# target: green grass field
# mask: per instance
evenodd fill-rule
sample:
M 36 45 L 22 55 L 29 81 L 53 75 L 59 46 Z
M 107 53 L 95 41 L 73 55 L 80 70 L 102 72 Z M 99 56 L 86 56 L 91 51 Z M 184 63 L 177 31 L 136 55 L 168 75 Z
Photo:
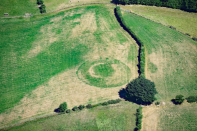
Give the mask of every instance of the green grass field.
M 44 130 L 48 130 L 53 131 L 51 130 L 66 131 L 64 130 L 71 131 L 81 130 L 92 131 L 122 131 L 133 130 L 135 127 L 135 117 L 136 110 L 138 107 L 138 105 L 123 101 L 118 104 L 102 107 L 102 106 L 87 110 L 86 108 L 85 110 L 78 112 L 71 112 L 71 114 L 64 114 L 46 118 L 26 123 L 23 125 L 9 129 L 9 131 L 21 131 L 26 130 L 24 131 L 37 130 L 41 131 Z
M 190 95 L 195 95 L 197 92 L 197 86 L 196 88 L 197 82 L 196 80 L 197 76 L 197 64 L 197 53 L 196 55 L 197 47 L 197 43 L 192 40 L 186 36 L 171 29 L 133 14 L 129 13 L 123 12 L 123 16 L 126 22 L 130 27 L 136 34 L 144 43 L 146 48 L 146 63 L 147 61 L 146 77 L 154 82 L 155 82 L 157 91 L 159 93 L 157 97 L 160 100 L 167 100 L 169 101 L 177 95 L 180 94 L 184 95 L 186 97 Z
M 148 6 L 140 5 L 130 5 L 126 6 L 121 6 L 121 8 L 124 8 L 144 17 L 167 26 L 172 26 L 176 27 L 177 30 L 184 33 L 188 33 L 193 37 L 197 37 L 197 25 L 196 27 L 197 19 L 197 13 L 191 13 L 183 11 L 176 9 L 167 8 L 163 7 Z
M 3 17 L 4 15 L 4 13 L 9 13 L 9 16 L 24 15 L 25 15 L 25 13 L 39 14 L 39 8 L 37 6 L 37 0 L 1 0 L 0 5 L 0 17 Z
M 0 72 L 1 83 L 0 84 L 0 104 L 0 116 L 1 126 L 6 124 L 11 123 L 42 114 L 52 113 L 54 109 L 58 107 L 60 103 L 66 101 L 69 108 L 82 104 L 102 102 L 111 99 L 119 98 L 118 91 L 126 85 L 128 81 L 137 77 L 138 77 L 137 64 L 138 47 L 134 40 L 120 27 L 114 15 L 113 8 L 102 6 L 90 6 L 77 8 L 55 14 L 19 19 L 0 19 L 0 57 L 1 55 L 0 64 L 1 67 Z M 77 71 L 82 64 L 88 61 L 92 62 L 103 61 L 113 61 L 116 60 L 123 64 L 112 64 L 113 71 L 111 75 L 107 76 L 101 76 L 103 80 L 106 80 L 106 85 L 113 84 L 117 86 L 107 88 L 103 88 L 86 82 L 87 78 L 84 81 L 78 78 Z M 91 78 L 96 78 L 95 73 L 98 77 L 97 69 L 93 68 L 99 66 L 99 62 L 96 66 L 91 67 L 94 70 L 88 69 L 91 75 Z M 117 76 L 123 76 L 119 81 Z M 127 72 L 124 70 L 130 70 Z

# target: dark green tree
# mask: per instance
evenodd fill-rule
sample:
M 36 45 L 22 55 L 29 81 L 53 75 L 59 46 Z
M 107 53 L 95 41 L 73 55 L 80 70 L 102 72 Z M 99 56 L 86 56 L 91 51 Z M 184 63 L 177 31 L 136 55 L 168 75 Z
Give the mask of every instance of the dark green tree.
M 154 82 L 151 82 L 150 80 L 139 77 L 140 78 L 135 79 L 132 81 L 127 85 L 125 90 L 126 94 L 125 96 L 127 100 L 134 102 L 138 104 L 148 105 L 152 103 L 155 99 L 156 101 L 155 94 L 157 94 L 157 91 L 156 91 Z
M 40 7 L 40 13 L 46 13 L 46 7 L 43 3 Z
M 197 102 L 197 97 L 193 96 L 188 96 L 190 97 L 186 98 L 188 103 L 190 103 Z
M 78 108 L 81 110 L 85 108 L 85 106 L 84 105 L 80 105 Z
M 40 5 L 44 3 L 43 0 L 37 0 L 37 4 Z
M 60 105 L 58 109 L 59 112 L 64 112 L 67 108 L 67 103 L 65 102 L 61 104 Z
M 174 104 L 182 104 L 184 100 L 183 96 L 184 97 L 183 95 L 177 95 L 175 99 L 173 99 Z

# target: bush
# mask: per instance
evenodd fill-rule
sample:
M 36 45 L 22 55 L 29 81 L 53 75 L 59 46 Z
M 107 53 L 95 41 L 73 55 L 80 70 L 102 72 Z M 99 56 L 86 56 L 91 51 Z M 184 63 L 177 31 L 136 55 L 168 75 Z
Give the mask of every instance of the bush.
M 183 103 L 184 99 L 183 97 L 185 96 L 182 95 L 177 95 L 175 99 L 172 100 L 174 104 L 177 104 L 175 105 L 179 104 L 179 105 Z
M 193 96 L 188 96 L 190 97 L 186 98 L 188 103 L 190 103 L 197 102 L 197 97 Z
M 195 37 L 191 38 L 195 41 L 197 41 L 197 38 Z
M 88 109 L 92 108 L 92 106 L 93 105 L 89 104 L 87 105 L 86 106 L 87 110 Z
M 190 34 L 186 33 L 185 34 L 185 35 L 190 36 Z
M 40 13 L 46 13 L 46 7 L 43 3 L 40 7 Z
M 78 107 L 76 106 L 72 108 L 73 111 L 77 111 L 78 109 Z
M 172 26 L 170 26 L 168 27 L 174 30 L 176 30 L 176 28 Z
M 68 109 L 67 108 L 66 113 L 70 113 L 71 111 L 72 110 Z
M 103 102 L 102 105 L 105 106 L 110 104 L 107 102 Z
M 78 108 L 81 110 L 85 108 L 85 106 L 84 105 L 80 105 Z
M 37 4 L 40 5 L 44 3 L 43 0 L 37 0 Z
M 156 101 L 158 102 L 155 102 L 155 105 L 160 105 L 160 102 Z
M 138 104 L 141 104 L 146 105 L 151 104 L 155 99 L 156 101 L 155 94 L 157 94 L 157 91 L 156 91 L 154 82 L 151 82 L 150 80 L 139 77 L 140 78 L 137 78 L 132 81 L 127 85 L 125 90 L 126 94 L 126 99 L 132 102 L 134 102 Z
M 64 112 L 67 108 L 67 103 L 65 102 L 61 104 L 60 105 L 58 109 L 59 112 Z

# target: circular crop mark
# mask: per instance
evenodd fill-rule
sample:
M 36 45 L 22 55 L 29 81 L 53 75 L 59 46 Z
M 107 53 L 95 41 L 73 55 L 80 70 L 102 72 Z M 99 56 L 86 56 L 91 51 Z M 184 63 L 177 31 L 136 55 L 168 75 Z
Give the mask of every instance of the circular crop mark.
M 93 61 L 95 62 L 88 61 L 82 64 L 79 68 L 77 72 L 78 78 L 87 84 L 98 87 L 104 87 L 102 88 L 112 87 L 116 87 L 128 83 L 131 77 L 131 72 L 129 67 L 123 63 L 118 60 L 114 59 L 116 60 L 103 60 Z

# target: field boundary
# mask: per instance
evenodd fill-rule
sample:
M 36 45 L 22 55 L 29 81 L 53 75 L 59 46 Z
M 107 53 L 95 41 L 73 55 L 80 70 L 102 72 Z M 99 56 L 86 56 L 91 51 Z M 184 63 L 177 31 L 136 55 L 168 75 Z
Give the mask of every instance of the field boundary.
M 44 15 L 52 13 L 53 13 L 57 12 L 55 13 L 62 11 L 74 8 L 79 7 L 81 7 L 91 5 L 89 6 L 93 5 L 106 4 L 112 5 L 116 5 L 115 4 L 108 2 L 100 2 L 96 3 L 89 3 L 85 4 L 85 3 L 77 5 L 65 7 L 57 10 L 51 11 L 50 11 L 46 13 L 40 14 L 42 13 L 36 14 L 32 14 L 28 17 L 38 16 L 39 15 Z M 17 18 L 21 18 L 21 17 L 25 18 L 28 16 L 24 15 L 19 15 L 19 16 L 5 17 L 0 17 L 0 19 L 4 19 Z
M 135 33 L 135 31 L 134 33 L 130 27 L 129 29 L 129 27 L 125 21 L 123 17 L 121 11 L 123 10 L 119 7 L 121 6 L 116 6 L 115 10 L 115 14 L 117 19 L 120 24 L 121 28 L 122 26 L 124 30 L 128 32 L 130 36 L 134 39 L 139 47 L 138 56 L 138 69 L 139 77 L 146 78 L 145 75 L 145 45 L 141 40 Z

